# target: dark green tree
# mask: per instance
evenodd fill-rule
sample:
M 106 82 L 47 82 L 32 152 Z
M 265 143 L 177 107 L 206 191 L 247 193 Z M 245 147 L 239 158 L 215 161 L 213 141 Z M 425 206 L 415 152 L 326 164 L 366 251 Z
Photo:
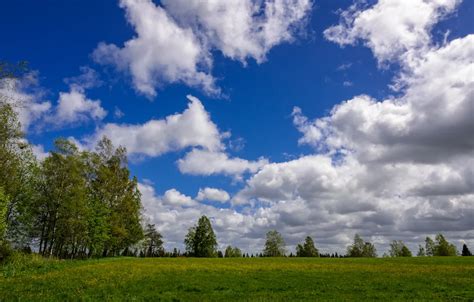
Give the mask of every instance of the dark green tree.
M 154 257 L 163 256 L 164 252 L 162 236 L 156 229 L 154 224 L 147 224 L 144 231 L 145 240 L 144 238 L 145 256 L 148 257 Z
M 206 216 L 202 216 L 198 221 L 197 225 L 190 228 L 186 237 L 184 241 L 186 248 L 187 253 L 191 256 L 198 257 L 217 257 L 217 240 L 210 221 Z
M 468 248 L 466 244 L 463 244 L 462 251 L 462 256 L 472 256 L 472 254 Z
M 435 244 L 433 240 L 429 237 L 426 237 L 425 242 L 425 255 L 428 256 L 434 256 L 435 252 Z
M 270 230 L 272 231 L 267 232 L 266 237 L 265 247 L 263 251 L 263 255 L 266 257 L 281 257 L 285 256 L 286 251 L 285 247 L 285 243 L 283 239 L 283 238 L 279 232 L 275 230 Z
M 298 244 L 296 248 L 296 256 L 299 257 L 319 257 L 319 252 L 317 248 L 315 246 L 313 239 L 309 236 L 307 236 L 304 243 L 302 244 Z

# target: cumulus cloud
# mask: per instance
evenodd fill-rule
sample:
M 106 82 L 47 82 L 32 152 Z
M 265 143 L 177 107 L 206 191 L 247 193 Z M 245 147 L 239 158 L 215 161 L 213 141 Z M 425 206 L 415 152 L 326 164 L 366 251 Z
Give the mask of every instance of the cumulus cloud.
M 194 0 L 190 1 L 182 0 L 167 0 L 163 2 L 166 9 L 181 25 L 191 27 L 198 34 L 205 45 L 219 50 L 227 57 L 244 62 L 249 58 L 253 58 L 258 62 L 264 61 L 267 53 L 271 48 L 283 42 L 291 41 L 297 29 L 304 21 L 312 5 L 310 0 L 278 0 L 257 2 L 249 0 L 231 1 L 204 1 Z
M 431 44 L 430 30 L 438 22 L 448 14 L 454 11 L 460 0 L 415 0 L 409 1 L 381 0 L 371 7 L 367 7 L 366 2 L 358 2 L 340 13 L 341 17 L 340 23 L 325 30 L 324 34 L 327 39 L 342 46 L 355 44 L 358 40 L 362 40 L 366 46 L 371 49 L 379 64 L 400 59 L 401 56 L 406 56 L 426 50 Z
M 163 198 L 163 202 L 167 204 L 173 205 L 184 206 L 192 206 L 196 203 L 192 198 L 181 193 L 175 189 L 173 188 L 174 189 L 167 190 L 164 195 Z
M 196 223 L 200 216 L 205 215 L 210 218 L 218 239 L 219 247 L 223 249 L 230 244 L 237 244 L 245 250 L 251 252 L 260 250 L 261 238 L 256 239 L 252 229 L 259 228 L 265 228 L 267 221 L 264 212 L 257 214 L 260 218 L 256 219 L 251 215 L 240 213 L 232 209 L 224 209 L 201 203 L 190 203 L 189 206 L 182 203 L 170 203 L 156 193 L 154 188 L 150 185 L 139 183 L 139 189 L 142 194 L 142 202 L 145 209 L 144 215 L 153 223 L 155 223 L 158 230 L 163 234 L 166 248 L 171 249 L 175 247 L 184 250 L 183 242 L 188 229 Z M 180 195 L 178 191 L 173 189 L 166 192 L 175 192 L 171 194 Z
M 117 145 L 125 146 L 130 154 L 139 154 L 149 156 L 158 156 L 167 152 L 198 146 L 210 151 L 218 151 L 223 149 L 223 145 L 220 139 L 225 135 L 220 133 L 218 128 L 212 121 L 209 114 L 205 109 L 201 102 L 195 97 L 188 95 L 189 102 L 188 108 L 181 113 L 177 113 L 158 120 L 151 120 L 143 124 L 134 125 L 109 123 L 98 129 L 94 135 L 85 139 L 86 143 L 91 147 L 104 136 L 108 137 Z
M 4 79 L 0 84 L 0 93 L 2 100 L 11 104 L 17 113 L 21 124 L 24 131 L 28 131 L 33 125 L 36 130 L 41 130 L 51 125 L 57 128 L 67 126 L 76 125 L 90 121 L 100 121 L 107 115 L 107 111 L 102 107 L 100 100 L 92 100 L 86 97 L 85 90 L 89 88 L 96 87 L 100 82 L 95 72 L 89 68 L 81 68 L 81 75 L 77 77 L 69 78 L 65 80 L 70 86 L 68 92 L 60 92 L 59 97 L 55 106 L 49 101 L 44 101 L 44 90 L 40 87 L 38 78 L 39 72 L 31 72 L 19 79 Z
M 95 121 L 100 121 L 107 115 L 107 111 L 101 106 L 101 100 L 96 100 L 88 99 L 83 90 L 72 87 L 69 92 L 60 92 L 58 102 L 54 113 L 45 119 L 50 123 L 57 125 L 76 124 L 82 122 L 86 122 L 90 120 Z
M 134 87 L 139 92 L 149 97 L 155 97 L 157 93 L 156 88 L 170 83 L 183 83 L 189 86 L 198 87 L 210 94 L 220 93 L 215 84 L 215 80 L 210 73 L 212 62 L 211 50 L 218 49 L 227 57 L 244 62 L 248 58 L 253 58 L 259 62 L 263 61 L 267 52 L 276 45 L 293 39 L 294 34 L 304 21 L 311 7 L 311 0 L 274 0 L 258 1 L 250 0 L 228 1 L 163 1 L 163 6 L 156 5 L 150 0 L 121 0 L 120 5 L 126 12 L 127 19 L 137 33 L 135 37 L 125 42 L 122 47 L 112 44 L 100 43 L 92 55 L 96 62 L 114 66 L 119 70 L 127 72 L 131 75 Z
M 344 246 L 356 232 L 371 238 L 382 252 L 391 239 L 404 239 L 413 250 L 424 237 L 441 231 L 457 242 L 465 241 L 474 242 L 474 182 L 473 136 L 474 80 L 472 76 L 474 49 L 474 34 L 450 41 L 440 46 L 433 45 L 429 37 L 429 27 L 424 27 L 428 36 L 427 42 L 423 35 L 413 37 L 420 42 L 411 44 L 399 36 L 401 46 L 394 45 L 395 53 L 385 53 L 376 40 L 369 45 L 379 60 L 398 60 L 404 67 L 394 81 L 394 85 L 400 91 L 400 96 L 377 100 L 367 95 L 361 95 L 336 105 L 327 116 L 310 121 L 298 107 L 293 110 L 293 123 L 302 134 L 299 143 L 314 146 L 316 153 L 285 162 L 267 164 L 248 180 L 245 187 L 232 198 L 232 204 L 267 211 L 268 225 L 277 227 L 291 243 L 307 234 L 314 235 L 317 241 L 328 247 Z M 444 11 L 451 11 L 450 1 L 432 3 L 425 0 L 426 5 L 442 5 Z M 398 2 L 380 1 L 374 8 L 384 10 L 387 3 L 398 6 Z M 444 12 L 431 17 L 435 23 Z M 373 25 L 369 24 L 365 30 L 370 33 Z M 428 6 L 422 14 L 430 13 Z
M 123 47 L 119 47 L 113 44 L 100 43 L 93 54 L 95 61 L 104 64 L 110 64 L 116 66 L 119 70 L 129 72 L 136 90 L 146 96 L 153 97 L 157 94 L 155 87 L 161 85 L 181 82 L 191 86 L 199 86 L 209 93 L 218 92 L 214 86 L 214 78 L 206 72 L 210 66 L 209 55 L 190 28 L 181 28 L 162 7 L 156 5 L 150 0 L 121 0 L 120 5 L 126 12 L 127 20 L 135 29 L 137 36 L 125 43 Z
M 196 200 L 201 201 L 206 200 L 213 201 L 217 201 L 222 203 L 227 202 L 230 198 L 229 194 L 225 191 L 225 190 L 214 188 L 207 187 L 203 189 L 199 189 L 198 196 L 197 194 Z
M 268 163 L 268 159 L 262 158 L 256 161 L 251 161 L 244 159 L 233 157 L 229 157 L 229 155 L 224 152 L 215 152 L 207 150 L 195 149 L 187 153 L 184 158 L 178 160 L 178 165 L 179 169 L 182 173 L 196 175 L 206 175 L 206 176 L 218 174 L 222 174 L 236 177 L 234 178 L 241 179 L 243 173 L 254 173 L 260 169 L 263 166 Z
M 401 74 L 397 80 L 404 88 L 404 92 L 400 97 L 378 101 L 366 95 L 357 96 L 334 107 L 329 116 L 312 121 L 301 115 L 300 109 L 296 107 L 293 113 L 295 126 L 304 134 L 300 141 L 314 146 L 327 147 L 334 151 L 354 151 L 359 159 L 365 161 L 436 163 L 449 161 L 463 156 L 470 157 L 474 148 L 474 121 L 472 112 L 474 96 L 474 81 L 471 75 L 474 67 L 472 60 L 474 53 L 474 34 L 453 41 L 441 48 L 434 48 L 426 52 L 413 68 Z

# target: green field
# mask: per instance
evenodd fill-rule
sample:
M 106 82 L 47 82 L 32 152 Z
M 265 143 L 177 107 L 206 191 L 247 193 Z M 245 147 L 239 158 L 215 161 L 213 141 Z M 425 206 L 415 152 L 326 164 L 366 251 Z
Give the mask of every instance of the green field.
M 340 259 L 316 258 L 247 258 L 213 259 L 173 258 L 118 258 L 84 261 L 39 261 L 26 268 L 19 269 L 9 266 L 2 267 L 3 276 L 0 280 L 0 301 L 52 301 L 81 300 L 116 301 L 120 300 L 149 301 L 282 301 L 355 300 L 359 301 L 378 300 L 474 301 L 474 257 L 424 257 L 422 258 Z

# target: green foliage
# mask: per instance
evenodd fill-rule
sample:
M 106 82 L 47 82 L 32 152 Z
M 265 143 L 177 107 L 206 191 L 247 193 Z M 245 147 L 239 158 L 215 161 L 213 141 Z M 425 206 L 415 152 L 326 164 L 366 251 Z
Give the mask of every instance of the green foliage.
M 4 240 L 5 232 L 7 227 L 7 223 L 6 218 L 9 201 L 9 200 L 4 192 L 4 188 L 0 186 L 0 245 Z
M 100 141 L 96 152 L 80 151 L 70 140 L 58 139 L 55 143 L 56 149 L 39 165 L 32 152 L 31 147 L 25 140 L 15 108 L 21 105 L 21 100 L 15 100 L 0 94 L 0 244 L 6 239 L 14 248 L 23 249 L 33 242 L 39 246 L 39 252 L 44 255 L 66 258 L 119 255 L 121 251 L 143 238 L 140 213 L 141 205 L 137 179 L 131 178 L 127 165 L 126 151 L 123 147 L 115 148 L 109 139 L 104 138 Z M 22 75 L 26 69 L 26 63 L 12 64 L 0 62 L 0 85 L 6 85 Z
M 448 242 L 442 234 L 437 234 L 434 242 L 430 237 L 426 237 L 425 241 L 426 255 L 427 256 L 455 256 L 457 255 L 457 251 L 456 246 Z
M 35 183 L 38 171 L 36 160 L 29 145 L 25 142 L 21 127 L 16 114 L 11 104 L 0 101 L 0 185 L 3 189 L 3 207 L 5 223 L 6 238 L 16 246 L 22 246 L 27 239 L 30 231 L 30 225 L 31 219 L 29 209 L 31 209 L 31 203 L 35 196 Z M 9 203 L 4 204 L 7 198 Z
M 33 210 L 37 238 L 39 242 L 39 252 L 44 255 L 66 258 L 118 255 L 124 249 L 142 239 L 143 235 L 140 223 L 140 195 L 138 191 L 136 179 L 130 180 L 128 170 L 126 166 L 126 154 L 124 149 L 120 148 L 115 149 L 109 140 L 104 138 L 100 143 L 97 152 L 80 151 L 72 142 L 62 139 L 56 140 L 56 149 L 41 163 L 41 176 L 38 187 L 40 193 Z
M 226 249 L 224 255 L 224 257 L 229 258 L 229 257 L 233 258 L 238 257 L 242 257 L 242 253 L 240 249 L 237 247 L 233 247 L 229 245 Z
M 433 240 L 429 237 L 426 237 L 425 242 L 425 255 L 428 256 L 434 256 L 435 254 L 435 244 Z
M 359 234 L 356 234 L 354 238 L 354 243 L 350 246 L 347 249 L 347 255 L 350 257 L 377 257 L 375 246 L 371 243 L 369 242 L 365 242 Z
M 80 261 L 54 261 L 40 264 L 38 268 L 15 272 L 15 276 L 0 279 L 0 298 L 5 301 L 273 301 L 470 301 L 474 295 L 472 280 L 474 272 L 474 257 L 372 258 L 222 258 L 122 258 Z
M 419 257 L 423 257 L 426 256 L 425 248 L 421 245 L 419 245 L 419 249 L 417 253 L 418 258 Z
M 462 252 L 461 255 L 464 256 L 472 256 L 472 254 L 468 248 L 466 244 L 463 244 Z
M 307 236 L 304 243 L 302 244 L 298 244 L 296 248 L 297 256 L 298 257 L 319 257 L 319 252 L 317 248 L 315 246 L 313 239 L 309 236 Z
M 202 216 L 198 221 L 197 225 L 189 229 L 184 242 L 185 244 L 187 253 L 191 256 L 198 257 L 217 257 L 217 243 L 215 234 L 212 228 L 211 222 L 206 216 Z
M 144 245 L 145 251 L 144 253 L 146 257 L 154 257 L 163 256 L 164 252 L 162 236 L 155 228 L 155 224 L 147 224 L 144 235 L 145 237 L 143 245 Z
M 61 262 L 59 260 L 52 258 L 45 258 L 40 255 L 36 254 L 27 254 L 19 252 L 13 252 L 2 265 L 0 269 L 4 277 L 13 277 L 21 275 L 28 275 L 50 270 L 58 267 Z
M 400 241 L 394 240 L 390 245 L 390 250 L 389 252 L 391 257 L 412 257 L 412 253 L 404 243 L 403 241 L 399 240 Z
M 435 238 L 436 242 L 434 255 L 437 256 L 456 256 L 457 254 L 457 250 L 454 244 L 449 243 L 442 234 L 437 234 Z
M 283 239 L 283 238 L 279 232 L 275 230 L 270 230 L 272 231 L 267 232 L 266 237 L 265 247 L 263 253 L 264 257 L 281 257 L 285 256 L 286 251 L 285 247 L 285 243 Z

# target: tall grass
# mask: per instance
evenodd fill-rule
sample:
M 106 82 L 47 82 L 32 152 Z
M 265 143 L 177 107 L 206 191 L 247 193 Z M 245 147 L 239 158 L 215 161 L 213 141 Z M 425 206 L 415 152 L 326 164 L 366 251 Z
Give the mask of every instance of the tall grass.
M 0 266 L 0 270 L 1 274 L 5 277 L 12 277 L 20 275 L 27 274 L 33 272 L 40 272 L 47 271 L 61 267 L 64 261 L 52 258 L 45 258 L 40 255 L 36 254 L 27 254 L 19 252 L 13 252 L 8 258 L 4 260 Z

